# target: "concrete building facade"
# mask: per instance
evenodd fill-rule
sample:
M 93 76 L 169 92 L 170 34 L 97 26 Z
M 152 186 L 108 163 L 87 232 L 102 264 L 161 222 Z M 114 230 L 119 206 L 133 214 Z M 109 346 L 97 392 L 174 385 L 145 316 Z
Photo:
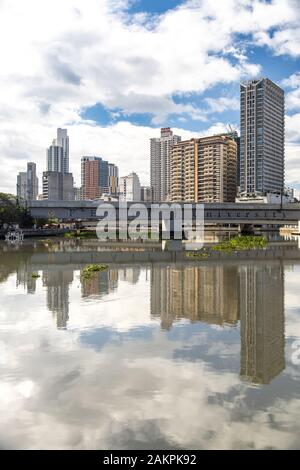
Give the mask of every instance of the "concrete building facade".
M 127 201 L 141 202 L 141 187 L 139 178 L 137 174 L 133 172 L 127 176 L 121 177 L 120 179 L 119 190 L 119 194 L 120 200 Z
M 38 178 L 36 174 L 36 164 L 32 162 L 28 162 L 30 163 L 27 163 L 27 198 L 25 198 L 29 201 L 38 199 L 37 198 L 38 194 Z
M 152 202 L 152 192 L 150 187 L 148 186 L 141 186 L 141 201 L 144 202 Z
M 180 141 L 181 137 L 173 134 L 172 130 L 169 128 L 161 128 L 161 136 L 158 138 L 150 138 L 150 184 L 152 192 L 152 197 L 154 202 L 157 202 L 170 200 L 171 188 L 171 170 L 170 159 L 172 146 Z
M 285 152 L 284 148 L 285 144 L 285 104 L 284 91 L 269 79 L 252 80 L 241 84 L 240 91 L 241 107 L 240 124 L 241 130 L 240 153 L 240 190 L 241 194 L 247 194 L 251 195 L 255 194 L 262 195 L 269 192 L 282 192 L 284 188 L 285 170 Z
M 65 173 L 69 173 L 69 138 L 67 134 L 67 130 L 58 128 L 57 131 L 57 137 L 53 141 L 51 146 L 47 150 L 47 171 L 60 172 Z
M 104 194 L 116 195 L 118 188 L 118 167 L 115 165 L 104 160 L 100 157 L 94 156 L 84 156 L 81 160 L 81 177 L 82 193 L 83 199 L 92 199 L 90 200 L 99 199 Z
M 70 173 L 52 172 L 48 171 L 43 173 L 43 199 L 53 201 L 75 201 L 74 186 L 73 175 Z
M 237 144 L 234 139 L 226 135 L 214 136 L 183 141 L 173 146 L 171 154 L 171 200 L 175 202 L 192 202 L 215 203 L 235 202 L 237 187 Z
M 36 200 L 38 196 L 38 178 L 36 174 L 36 164 L 32 162 L 27 162 L 27 172 L 20 172 L 17 177 L 17 197 L 25 201 L 29 201 Z
M 17 177 L 17 191 L 16 191 L 18 199 L 26 200 L 27 198 L 27 172 L 20 172 Z

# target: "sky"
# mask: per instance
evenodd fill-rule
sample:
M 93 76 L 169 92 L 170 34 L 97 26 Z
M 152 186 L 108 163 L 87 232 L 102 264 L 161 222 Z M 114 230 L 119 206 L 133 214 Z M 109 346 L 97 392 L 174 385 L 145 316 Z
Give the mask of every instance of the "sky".
M 183 139 L 222 132 L 231 126 L 239 131 L 239 85 L 241 81 L 254 78 L 267 77 L 283 87 L 286 93 L 286 184 L 300 190 L 300 0 L 122 0 L 25 0 L 0 0 L 0 191 L 15 192 L 17 172 L 26 170 L 27 161 L 36 161 L 39 178 L 46 169 L 46 150 L 55 137 L 57 127 L 67 127 L 70 138 L 70 168 L 74 175 L 76 184 L 80 185 L 80 158 L 84 155 L 98 155 L 118 165 L 122 176 L 134 171 L 138 173 L 142 184 L 149 184 L 149 138 L 159 136 L 160 127 L 170 126 Z

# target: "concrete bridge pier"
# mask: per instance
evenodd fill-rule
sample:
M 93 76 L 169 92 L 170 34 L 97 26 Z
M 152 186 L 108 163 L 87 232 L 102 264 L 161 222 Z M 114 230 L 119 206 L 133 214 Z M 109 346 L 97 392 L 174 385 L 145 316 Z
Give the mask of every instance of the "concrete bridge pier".
M 253 235 L 254 233 L 254 228 L 253 224 L 239 224 L 239 232 L 243 235 Z

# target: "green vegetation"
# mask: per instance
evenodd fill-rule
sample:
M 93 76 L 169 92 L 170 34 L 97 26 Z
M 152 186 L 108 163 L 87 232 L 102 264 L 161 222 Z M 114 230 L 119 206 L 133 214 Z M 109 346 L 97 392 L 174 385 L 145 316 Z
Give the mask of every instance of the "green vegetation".
M 19 224 L 19 226 L 25 228 L 32 227 L 33 223 L 33 220 L 28 211 L 26 207 L 20 205 L 18 199 L 13 195 L 4 193 L 0 193 L 0 227 L 4 224 Z
M 235 251 L 239 251 L 265 248 L 268 244 L 268 241 L 264 237 L 258 236 L 236 236 L 230 239 L 210 248 L 205 248 L 199 251 L 191 251 L 186 254 L 188 258 L 199 259 L 208 259 L 211 255 L 212 251 L 224 252 L 229 254 Z
M 98 272 L 104 271 L 108 269 L 108 267 L 109 266 L 105 265 L 92 264 L 87 266 L 82 270 L 81 277 L 84 279 L 89 279 L 93 277 Z
M 96 232 L 92 231 L 81 231 L 79 230 L 75 232 L 74 231 L 72 232 L 65 233 L 65 238 L 72 239 L 74 238 L 79 239 L 85 239 L 96 238 Z
M 231 238 L 227 241 L 225 241 L 220 244 L 213 247 L 212 249 L 216 251 L 227 252 L 237 251 L 244 250 L 259 249 L 264 248 L 268 245 L 268 241 L 264 237 L 260 236 L 238 236 Z
M 32 273 L 31 277 L 34 279 L 36 279 L 40 277 L 41 276 L 37 273 Z
M 196 251 L 189 251 L 191 252 L 187 252 L 187 257 L 191 258 L 202 259 L 206 259 L 210 257 L 210 254 L 206 252 Z

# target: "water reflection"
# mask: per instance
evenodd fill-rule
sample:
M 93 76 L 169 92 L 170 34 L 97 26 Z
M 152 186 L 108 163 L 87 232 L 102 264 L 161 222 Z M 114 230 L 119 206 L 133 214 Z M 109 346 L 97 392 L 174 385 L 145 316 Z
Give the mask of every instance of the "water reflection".
M 74 279 L 73 270 L 57 271 L 59 270 L 51 271 L 45 271 L 44 269 L 42 278 L 43 284 L 47 289 L 47 306 L 50 312 L 52 312 L 53 316 L 55 319 L 57 328 L 62 329 L 66 329 L 69 318 L 69 289 Z
M 240 320 L 240 340 L 241 344 L 240 365 L 240 376 L 248 381 L 257 384 L 267 384 L 285 368 L 284 347 L 284 268 L 280 262 L 274 262 L 267 265 L 262 264 L 234 265 L 170 265 L 154 264 L 146 269 L 150 282 L 150 314 L 153 319 L 159 319 L 162 330 L 170 330 L 175 323 L 184 320 L 192 322 L 202 322 L 212 325 L 236 327 Z M 72 269 L 66 270 L 43 270 L 42 281 L 46 291 L 46 301 L 48 310 L 53 314 L 58 329 L 66 329 L 68 325 L 70 296 L 69 291 L 74 279 L 74 273 Z M 125 281 L 133 286 L 138 283 L 141 272 L 140 266 L 121 266 L 98 273 L 90 279 L 83 279 L 77 276 L 77 280 L 81 285 L 81 295 L 83 300 L 95 297 L 102 299 L 117 290 L 119 282 Z M 36 283 L 24 266 L 17 271 L 17 284 L 27 285 L 27 293 L 35 293 Z
M 299 368 L 291 362 L 291 342 L 300 337 L 299 304 L 299 263 L 292 261 L 250 259 L 245 262 L 232 260 L 185 263 L 111 264 L 109 269 L 98 274 L 88 283 L 79 276 L 84 262 L 71 261 L 61 252 L 63 262 L 51 253 L 37 251 L 33 253 L 25 250 L 17 256 L 0 257 L 0 265 L 5 268 L 0 291 L 0 393 L 0 448 L 148 448 L 232 448 L 299 447 L 299 385 L 300 381 Z M 39 272 L 40 278 L 32 279 L 31 272 Z
M 87 298 L 91 296 L 97 296 L 101 298 L 116 290 L 118 286 L 118 269 L 112 269 L 95 274 L 92 278 L 86 279 L 81 279 L 81 292 L 83 298 Z
M 266 266 L 261 265 L 233 266 L 221 265 L 197 267 L 193 266 L 171 267 L 154 266 L 151 271 L 151 315 L 161 318 L 161 328 L 170 329 L 176 320 L 188 319 L 192 322 L 200 321 L 214 325 L 226 325 L 235 326 L 240 319 L 241 351 L 241 366 L 240 373 L 242 377 L 253 383 L 267 384 L 285 368 L 284 347 L 284 271 L 281 262 Z
M 241 349 L 241 368 L 240 373 L 242 377 L 254 383 L 261 384 L 267 384 L 285 368 L 284 310 L 284 271 L 282 263 L 269 266 L 259 266 L 254 265 L 239 267 L 239 290 Z
M 186 318 L 193 322 L 200 321 L 212 324 L 219 325 L 227 324 L 235 326 L 239 318 L 238 311 L 238 280 L 236 267 L 212 266 L 186 266 L 174 267 L 154 265 L 151 271 L 151 315 L 161 318 L 161 328 L 168 329 L 173 325 L 174 321 Z

